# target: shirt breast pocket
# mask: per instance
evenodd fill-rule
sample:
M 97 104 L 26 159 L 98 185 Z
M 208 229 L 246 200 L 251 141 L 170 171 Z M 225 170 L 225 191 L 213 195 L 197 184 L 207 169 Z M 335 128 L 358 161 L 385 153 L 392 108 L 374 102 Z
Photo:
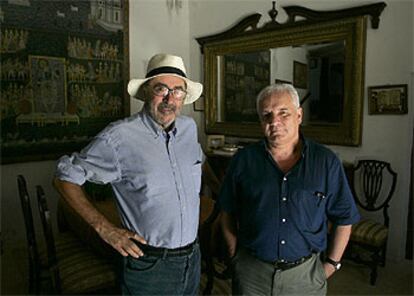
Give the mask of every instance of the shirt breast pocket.
M 293 199 L 294 208 L 298 209 L 300 213 L 293 213 L 293 215 L 298 214 L 298 220 L 301 228 L 313 233 L 317 233 L 323 228 L 325 220 L 325 207 L 327 198 L 326 193 L 316 190 L 303 189 L 298 191 L 296 195 Z

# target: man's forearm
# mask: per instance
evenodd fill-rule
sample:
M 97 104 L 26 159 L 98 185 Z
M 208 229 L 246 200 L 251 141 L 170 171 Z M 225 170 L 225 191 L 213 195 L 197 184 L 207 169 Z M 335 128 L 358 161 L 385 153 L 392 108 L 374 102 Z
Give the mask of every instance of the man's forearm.
M 104 230 L 105 226 L 111 226 L 111 224 L 93 205 L 88 199 L 85 194 L 81 186 L 55 178 L 54 181 L 54 185 L 62 197 L 89 225 L 94 228 L 97 233 L 101 235 Z
M 222 212 L 221 215 L 221 224 L 223 232 L 224 239 L 227 246 L 229 256 L 232 257 L 235 255 L 237 242 L 237 230 L 236 221 L 234 217 L 230 214 L 226 212 Z
M 340 261 L 347 245 L 351 234 L 352 225 L 338 225 L 340 226 L 336 226 L 335 232 L 334 232 L 332 241 L 327 254 L 328 257 L 335 261 Z
M 61 195 L 76 212 L 96 231 L 103 240 L 117 250 L 121 255 L 126 256 L 130 255 L 137 258 L 143 255 L 142 251 L 132 239 L 143 244 L 147 243 L 145 239 L 132 231 L 118 227 L 109 222 L 107 218 L 99 212 L 87 198 L 81 186 L 54 178 L 54 185 Z
M 339 262 L 342 257 L 349 240 L 351 232 L 352 225 L 338 225 L 333 233 L 333 237 L 327 253 L 327 257 L 334 261 Z M 331 263 L 325 262 L 324 264 L 324 268 L 327 279 L 337 270 Z

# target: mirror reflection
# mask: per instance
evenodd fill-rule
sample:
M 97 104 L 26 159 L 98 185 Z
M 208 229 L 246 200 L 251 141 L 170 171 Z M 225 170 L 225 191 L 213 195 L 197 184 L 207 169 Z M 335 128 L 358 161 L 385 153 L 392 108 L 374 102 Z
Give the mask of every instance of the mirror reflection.
M 304 112 L 303 125 L 318 124 L 337 124 L 343 121 L 345 64 L 345 39 L 337 41 L 271 48 L 267 50 L 226 54 L 217 56 L 217 95 L 218 99 L 216 113 L 217 122 L 239 122 L 253 123 L 258 122 L 255 99 L 260 90 L 272 83 L 290 83 L 294 85 L 299 94 Z
M 290 83 L 298 90 L 304 111 L 304 120 L 301 126 L 301 132 L 307 137 L 324 144 L 357 146 L 361 144 L 364 89 L 364 74 L 367 15 L 371 15 L 371 24 L 374 29 L 378 28 L 380 14 L 385 6 L 379 3 L 339 10 L 327 11 L 317 11 L 298 6 L 283 7 L 289 17 L 286 23 L 278 23 L 275 19 L 277 13 L 273 9 L 269 13 L 271 20 L 259 28 L 260 14 L 253 14 L 245 17 L 232 27 L 223 32 L 198 38 L 204 58 L 205 100 L 205 125 L 207 134 L 218 134 L 244 138 L 257 138 L 262 136 L 255 105 L 255 99 L 259 91 L 267 85 L 277 82 Z

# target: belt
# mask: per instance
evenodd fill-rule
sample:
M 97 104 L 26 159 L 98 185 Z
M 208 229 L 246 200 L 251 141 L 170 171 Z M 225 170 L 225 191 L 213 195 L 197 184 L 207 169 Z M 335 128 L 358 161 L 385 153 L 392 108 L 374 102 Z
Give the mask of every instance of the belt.
M 172 257 L 185 256 L 191 254 L 193 251 L 198 242 L 197 238 L 195 241 L 185 246 L 177 248 L 171 249 L 167 248 L 155 247 L 147 245 L 142 244 L 138 243 L 140 242 L 134 241 L 144 253 L 144 255 L 159 257 Z
M 303 263 L 312 257 L 313 254 L 310 254 L 310 255 L 302 257 L 300 259 L 293 261 L 289 261 L 279 260 L 271 263 L 276 270 L 281 270 L 283 271 L 297 266 Z

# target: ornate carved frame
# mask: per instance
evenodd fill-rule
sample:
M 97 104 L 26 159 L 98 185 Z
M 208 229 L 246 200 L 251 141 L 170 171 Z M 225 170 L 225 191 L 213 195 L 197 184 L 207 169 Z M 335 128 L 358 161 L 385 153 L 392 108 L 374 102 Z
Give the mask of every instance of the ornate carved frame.
M 217 76 L 218 70 L 217 57 L 222 55 L 261 50 L 270 48 L 297 45 L 316 42 L 327 42 L 341 40 L 345 40 L 345 58 L 347 62 L 345 69 L 345 87 L 343 121 L 338 124 L 310 125 L 302 126 L 301 130 L 305 135 L 322 143 L 328 144 L 354 146 L 360 145 L 362 133 L 362 119 L 364 87 L 365 44 L 366 40 L 366 15 L 371 16 L 372 29 L 378 28 L 380 15 L 387 4 L 379 3 L 339 10 L 329 11 L 317 11 L 298 6 L 283 7 L 288 15 L 288 21 L 282 25 L 276 21 L 277 12 L 273 2 L 273 9 L 269 11 L 271 20 L 258 29 L 257 25 L 261 17 L 258 13 L 247 16 L 230 29 L 218 34 L 197 38 L 201 51 L 204 55 L 204 71 L 206 95 L 206 118 L 205 122 L 207 134 L 216 133 L 239 137 L 256 138 L 262 135 L 259 123 L 233 122 L 217 122 Z M 305 19 L 296 20 L 298 16 Z

